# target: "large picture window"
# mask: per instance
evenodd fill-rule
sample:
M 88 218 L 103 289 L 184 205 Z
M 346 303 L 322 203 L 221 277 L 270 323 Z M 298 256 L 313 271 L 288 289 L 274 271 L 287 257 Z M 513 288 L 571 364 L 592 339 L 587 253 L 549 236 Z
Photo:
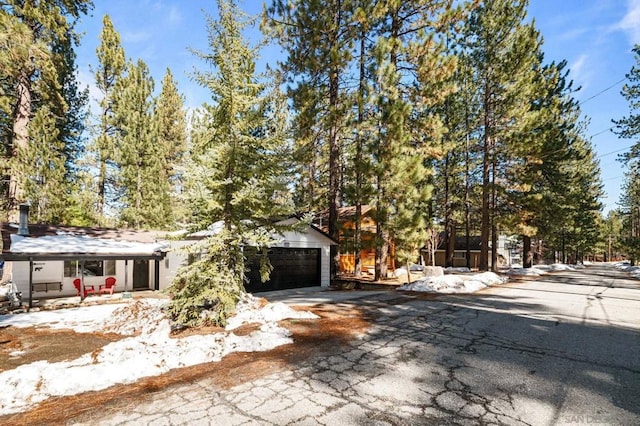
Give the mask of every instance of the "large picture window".
M 108 276 L 115 275 L 115 260 L 88 260 L 84 262 L 84 271 L 81 270 L 82 263 L 78 261 L 64 261 L 64 277 L 78 277 L 83 272 L 84 276 Z

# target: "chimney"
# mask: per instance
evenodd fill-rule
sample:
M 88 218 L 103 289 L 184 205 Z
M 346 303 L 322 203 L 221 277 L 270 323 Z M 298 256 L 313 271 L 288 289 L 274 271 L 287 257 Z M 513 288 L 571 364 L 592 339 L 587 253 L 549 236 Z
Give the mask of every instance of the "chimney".
M 23 236 L 29 236 L 28 221 L 29 211 L 30 205 L 28 204 L 19 204 L 19 226 L 17 234 Z

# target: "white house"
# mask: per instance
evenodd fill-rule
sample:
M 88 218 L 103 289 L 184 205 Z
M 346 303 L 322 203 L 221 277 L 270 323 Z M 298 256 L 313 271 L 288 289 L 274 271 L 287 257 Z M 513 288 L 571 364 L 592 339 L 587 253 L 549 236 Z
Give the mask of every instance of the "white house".
M 31 225 L 18 236 L 19 226 L 8 224 L 2 224 L 3 245 L 2 256 L 5 266 L 2 276 L 2 282 L 12 280 L 29 303 L 40 298 L 66 297 L 79 294 L 73 282 L 79 277 L 85 287 L 93 286 L 96 292 L 108 276 L 116 278 L 115 292 L 142 290 L 163 290 L 170 285 L 179 268 L 187 262 L 189 256 L 182 248 L 206 237 L 208 231 L 192 234 L 186 239 L 176 240 L 161 232 L 139 231 L 117 229 Z M 288 231 L 273 237 L 278 241 L 269 249 L 269 258 L 274 268 L 270 280 L 263 284 L 256 275 L 258 269 L 255 265 L 250 268 L 247 291 L 259 291 L 310 286 L 329 286 L 329 253 L 331 244 L 337 244 L 321 231 L 311 225 L 299 231 Z M 293 218 L 281 223 L 294 224 L 298 219 Z
M 306 225 L 296 230 L 286 231 L 272 237 L 276 242 L 269 247 L 268 254 L 270 262 L 273 268 L 270 278 L 266 283 L 262 283 L 260 279 L 258 258 L 248 259 L 248 276 L 249 282 L 244 285 L 248 292 L 257 292 L 314 286 L 330 286 L 330 245 L 338 245 L 327 234 L 312 225 Z M 192 240 L 199 240 L 220 232 L 222 226 L 220 222 L 216 222 L 206 230 L 190 234 L 186 237 L 187 241 Z M 184 254 L 181 250 L 169 251 L 168 258 L 170 263 L 184 261 Z M 289 226 L 302 222 L 297 218 L 293 217 L 279 222 L 276 225 Z M 177 243 L 184 246 L 185 242 Z
M 104 285 L 107 277 L 116 277 L 115 292 L 129 291 L 141 289 L 158 289 L 168 266 L 164 260 L 168 248 L 167 244 L 154 238 L 151 234 L 122 230 L 111 230 L 103 228 L 55 227 L 44 225 L 31 225 L 19 235 L 17 226 L 3 223 L 2 228 L 3 245 L 2 258 L 4 265 L 2 281 L 12 281 L 31 305 L 33 299 L 71 296 L 80 294 L 73 281 L 79 278 L 85 289 L 93 288 L 97 294 L 100 285 Z

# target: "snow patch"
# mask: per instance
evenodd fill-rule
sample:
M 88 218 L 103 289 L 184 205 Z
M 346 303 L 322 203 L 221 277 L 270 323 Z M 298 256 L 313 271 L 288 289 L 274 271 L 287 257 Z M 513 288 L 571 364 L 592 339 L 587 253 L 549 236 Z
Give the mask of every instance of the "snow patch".
M 116 384 L 132 383 L 141 378 L 163 374 L 172 369 L 221 360 L 226 355 L 233 352 L 267 351 L 281 345 L 292 343 L 290 332 L 276 323 L 285 318 L 319 318 L 312 313 L 296 311 L 281 303 L 269 303 L 263 306 L 257 298 L 248 295 L 238 306 L 237 315 L 231 318 L 226 331 L 203 335 L 193 335 L 181 338 L 171 338 L 170 333 L 170 322 L 161 309 L 166 300 L 146 299 L 129 301 L 125 304 L 97 305 L 78 308 L 5 315 L 0 316 L 0 324 L 18 327 L 49 327 L 59 329 L 70 329 L 79 332 L 111 332 L 129 336 L 111 343 L 92 353 L 85 354 L 73 360 L 60 362 L 39 361 L 17 367 L 0 373 L 0 416 L 29 409 L 52 396 L 63 396 L 104 389 Z M 262 323 L 259 329 L 247 335 L 239 336 L 230 331 L 245 323 Z M 16 350 L 10 356 L 20 356 Z
M 484 273 L 469 275 L 446 275 L 435 277 L 428 277 L 400 287 L 397 290 L 404 291 L 432 292 L 437 293 L 471 293 L 482 289 L 492 285 L 502 284 L 509 278 L 500 276 L 492 272 L 484 272 Z
M 285 319 L 315 319 L 320 318 L 311 312 L 296 311 L 282 302 L 270 303 L 260 309 L 260 300 L 251 295 L 247 295 L 238 305 L 236 310 L 236 314 L 228 319 L 227 323 L 226 330 L 233 330 L 244 324 L 253 323 L 265 324 L 270 322 L 275 323 Z

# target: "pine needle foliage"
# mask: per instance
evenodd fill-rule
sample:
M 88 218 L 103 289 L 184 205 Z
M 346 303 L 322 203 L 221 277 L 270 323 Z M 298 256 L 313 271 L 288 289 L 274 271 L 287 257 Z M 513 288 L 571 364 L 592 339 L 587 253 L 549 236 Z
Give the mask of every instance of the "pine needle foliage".
M 276 81 L 257 75 L 255 67 L 257 48 L 252 47 L 243 39 L 242 30 L 253 22 L 241 12 L 233 0 L 218 0 L 219 19 L 208 18 L 210 52 L 193 52 L 213 69 L 192 74 L 196 81 L 211 91 L 213 103 L 204 105 L 195 115 L 192 125 L 191 147 L 185 169 L 185 202 L 191 211 L 195 230 L 209 228 L 209 237 L 192 248 L 192 256 L 198 259 L 181 269 L 168 291 L 173 297 L 168 309 L 174 321 L 186 326 L 224 325 L 228 316 L 245 290 L 246 262 L 249 253 L 261 253 L 263 282 L 270 271 L 265 248 L 275 242 L 272 236 L 280 230 L 273 222 L 292 213 L 292 206 L 287 185 L 291 178 L 286 175 L 290 154 L 284 126 L 288 123 L 286 104 Z

